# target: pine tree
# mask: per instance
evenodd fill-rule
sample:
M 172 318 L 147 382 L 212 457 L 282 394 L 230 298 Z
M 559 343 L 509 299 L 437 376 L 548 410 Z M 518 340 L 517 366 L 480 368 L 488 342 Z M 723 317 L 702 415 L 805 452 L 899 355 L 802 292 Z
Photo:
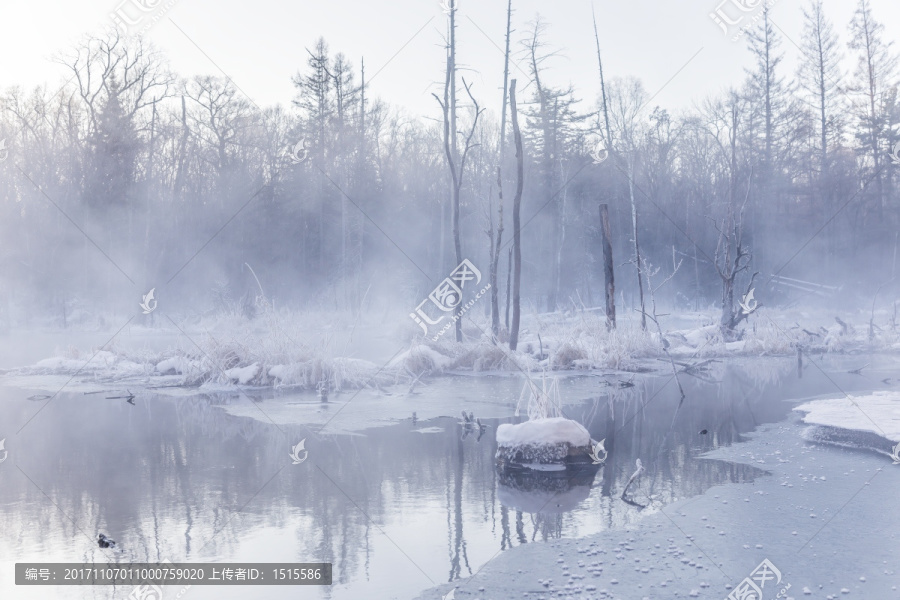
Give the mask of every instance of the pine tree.
M 98 208 L 107 208 L 118 205 L 123 206 L 128 203 L 135 172 L 135 156 L 137 151 L 136 134 L 133 124 L 124 111 L 120 101 L 119 86 L 114 76 L 110 78 L 107 100 L 98 117 L 96 129 L 90 140 L 92 170 L 86 192 L 88 204 Z
M 871 176 L 875 182 L 875 203 L 878 214 L 883 216 L 885 196 L 882 153 L 887 135 L 888 97 L 891 86 L 895 84 L 896 59 L 891 50 L 892 42 L 884 41 L 884 26 L 873 17 L 870 0 L 859 0 L 850 25 L 850 48 L 859 52 L 853 88 L 865 100 L 857 103 L 855 110 L 860 126 L 856 135 L 870 157 Z

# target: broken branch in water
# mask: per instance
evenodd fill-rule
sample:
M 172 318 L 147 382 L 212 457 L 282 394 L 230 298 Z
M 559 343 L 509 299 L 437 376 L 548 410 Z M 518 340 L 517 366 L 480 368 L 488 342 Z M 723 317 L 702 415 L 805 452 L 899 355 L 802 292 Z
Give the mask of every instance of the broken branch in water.
M 625 487 L 623 491 L 621 496 L 623 500 L 624 500 L 629 488 L 634 481 L 641 475 L 645 468 L 642 465 L 642 461 L 638 458 L 636 461 L 636 471 L 632 474 Z
M 845 335 L 849 333 L 850 328 L 848 324 L 838 317 L 836 315 L 835 320 L 840 326 L 842 335 Z

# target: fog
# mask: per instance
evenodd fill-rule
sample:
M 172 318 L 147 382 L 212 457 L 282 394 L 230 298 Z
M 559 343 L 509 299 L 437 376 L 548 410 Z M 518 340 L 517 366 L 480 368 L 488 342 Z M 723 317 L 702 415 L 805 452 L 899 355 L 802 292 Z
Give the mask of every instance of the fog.
M 294 40 L 290 75 L 252 95 L 215 63 L 198 73 L 153 35 L 172 5 L 136 0 L 115 6 L 107 23 L 52 51 L 52 65 L 0 90 L 0 380 L 16 410 L 0 408 L 0 438 L 31 440 L 9 454 L 34 449 L 42 417 L 93 462 L 97 449 L 53 402 L 117 401 L 116 412 L 95 422 L 139 428 L 150 452 L 180 448 L 184 457 L 158 464 L 201 474 L 218 450 L 196 431 L 238 432 L 246 445 L 230 510 L 276 470 L 300 465 L 326 435 L 340 441 L 319 470 L 342 493 L 329 500 L 310 487 L 303 497 L 345 517 L 359 508 L 368 538 L 367 500 L 344 493 L 340 478 L 355 435 L 368 437 L 375 457 L 389 455 L 387 424 L 411 438 L 396 448 L 398 470 L 424 473 L 455 452 L 456 477 L 430 485 L 428 498 L 457 495 L 450 579 L 426 577 L 432 586 L 463 579 L 461 559 L 472 578 L 494 555 L 482 546 L 469 566 L 462 532 L 463 463 L 491 470 L 483 491 L 493 512 L 496 484 L 513 480 L 500 458 L 522 456 L 517 445 L 495 455 L 496 431 L 527 415 L 557 458 L 590 454 L 596 470 L 620 436 L 616 477 L 582 476 L 568 512 L 597 492 L 622 511 L 612 530 L 661 499 L 625 495 L 669 447 L 665 476 L 689 480 L 682 494 L 701 497 L 720 480 L 746 486 L 758 473 L 724 460 L 712 478 L 678 472 L 684 456 L 741 443 L 740 434 L 772 421 L 800 426 L 785 404 L 833 388 L 842 396 L 822 424 L 839 428 L 847 387 L 881 412 L 855 447 L 900 457 L 895 433 L 878 426 L 893 414 L 900 289 L 900 55 L 889 34 L 900 26 L 896 6 L 857 0 L 852 11 L 818 0 L 797 4 L 727 0 L 698 17 L 715 42 L 675 60 L 662 41 L 646 49 L 672 70 L 622 60 L 622 32 L 609 33 L 619 9 L 580 5 L 579 29 L 552 9 L 546 18 L 512 1 L 492 5 L 494 43 L 487 55 L 470 44 L 476 24 L 458 4 L 435 2 L 433 25 L 420 31 L 440 50 L 425 52 L 394 38 L 390 45 L 430 66 L 392 73 L 424 96 L 404 103 L 379 75 L 394 59 L 375 62 L 342 32 L 335 44 L 321 31 Z M 117 518 L 91 495 L 125 471 L 100 462 L 83 489 L 66 466 L 66 493 L 98 511 L 88 533 L 103 523 L 112 537 L 140 536 L 150 559 L 148 525 Z M 515 493 L 495 496 L 504 516 L 504 550 L 512 551 L 506 510 L 539 515 L 565 486 L 552 476 L 516 480 Z M 744 397 L 723 383 L 737 362 L 785 392 L 772 406 L 755 404 L 771 386 L 756 387 Z M 599 443 L 577 422 L 574 437 L 555 442 L 553 424 L 577 401 L 583 422 L 607 410 Z M 741 54 L 741 66 L 704 75 L 704 85 L 685 89 L 700 53 Z M 289 492 L 281 489 L 256 509 L 276 523 L 288 517 Z M 368 555 L 338 582 L 359 590 L 371 581 Z M 647 408 L 650 434 L 641 442 L 645 407 L 671 382 L 665 418 Z M 422 491 L 390 469 L 362 469 L 374 478 L 383 471 L 404 499 Z M 194 558 L 189 542 L 168 545 L 172 557 Z M 17 528 L 25 517 L 0 505 L 0 515 Z M 585 537 L 559 520 L 555 538 Z M 149 504 L 175 505 L 150 484 Z M 351 23 L 365 41 L 377 23 Z M 19 558 L 34 550 L 0 537 Z M 63 505 L 83 524 L 82 508 L 72 499 Z M 476 459 L 463 458 L 463 444 L 480 444 Z M 255 34 L 229 36 L 233 45 L 250 44 Z M 378 497 L 375 515 L 385 515 L 391 499 Z M 697 409 L 699 398 L 715 398 L 717 409 Z M 427 590 L 422 582 L 403 587 L 405 596 Z M 284 551 L 315 553 L 312 541 Z M 260 102 L 274 90 L 290 90 L 276 101 Z M 197 520 L 219 519 L 217 503 Z M 330 537 L 308 523 L 303 535 Z M 878 356 L 877 369 L 856 355 Z M 135 448 L 121 460 L 140 463 Z M 24 479 L 9 489 L 32 490 Z M 368 495 L 368 484 L 346 487 Z M 416 539 L 402 523 L 396 533 Z
M 150 289 L 171 315 L 204 312 L 260 291 L 281 305 L 356 312 L 374 304 L 414 304 L 460 262 L 454 252 L 452 183 L 444 154 L 438 93 L 432 115 L 421 119 L 379 100 L 364 84 L 364 66 L 322 40 L 309 42 L 293 79 L 295 95 L 276 106 L 258 106 L 229 79 L 215 74 L 187 77 L 173 71 L 151 41 L 112 30 L 87 38 L 57 59 L 71 70 L 66 84 L 4 91 L 0 126 L 8 155 L 2 165 L 3 323 L 6 328 L 51 318 L 60 322 L 125 312 Z M 642 259 L 666 277 L 681 260 L 681 268 L 657 299 L 662 306 L 695 310 L 721 303 L 722 283 L 714 267 L 721 226 L 743 210 L 742 240 L 749 253 L 740 281 L 757 270 L 770 307 L 787 300 L 787 287 L 772 287 L 773 274 L 845 290 L 829 308 L 842 314 L 870 303 L 877 288 L 893 279 L 896 269 L 896 169 L 891 155 L 897 140 L 896 64 L 879 22 L 833 23 L 810 13 L 799 50 L 770 23 L 749 28 L 747 50 L 755 61 L 744 82 L 712 97 L 695 98 L 691 110 L 668 111 L 640 82 L 640 73 L 608 79 L 600 98 L 585 97 L 580 85 L 558 86 L 553 76 L 559 50 L 544 41 L 552 24 L 518 15 L 511 39 L 512 78 L 518 79 L 524 172 L 521 206 L 522 302 L 542 313 L 573 306 L 599 306 L 603 288 L 598 203 L 609 204 L 617 289 L 633 307 L 638 280 L 633 239 L 636 230 Z M 484 232 L 499 221 L 497 166 L 502 167 L 504 235 L 496 280 L 505 288 L 512 239 L 510 218 L 515 187 L 514 139 L 507 122 L 501 158 L 500 107 L 493 89 L 471 84 L 462 68 L 455 75 L 457 136 L 449 136 L 457 170 L 463 155 L 458 219 L 461 254 L 487 275 L 491 242 Z M 847 28 L 872 27 L 872 48 L 847 47 Z M 781 67 L 784 55 L 804 56 L 796 73 Z M 834 48 L 815 56 L 817 35 Z M 483 111 L 474 128 L 475 100 Z M 597 162 L 598 148 L 610 158 Z

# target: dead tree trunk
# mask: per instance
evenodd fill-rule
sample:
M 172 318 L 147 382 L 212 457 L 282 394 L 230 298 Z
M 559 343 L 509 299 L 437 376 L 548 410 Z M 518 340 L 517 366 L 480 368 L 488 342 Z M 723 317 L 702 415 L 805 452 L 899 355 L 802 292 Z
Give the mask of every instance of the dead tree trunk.
M 511 10 L 512 0 L 508 0 L 506 38 L 506 43 L 504 57 L 504 71 L 503 94 L 499 148 L 499 163 L 503 166 L 505 143 L 506 120 L 508 93 L 510 44 L 511 30 Z
M 640 252 L 640 248 L 638 234 L 638 218 L 634 191 L 635 157 L 632 157 L 630 167 L 630 173 L 628 177 L 629 191 L 629 197 L 631 206 L 633 230 L 634 256 L 638 279 L 638 285 L 641 319 L 641 327 L 643 331 L 647 330 L 646 316 L 643 283 L 642 258 Z
M 713 263 L 723 284 L 722 311 L 720 322 L 720 329 L 724 335 L 729 336 L 741 321 L 757 310 L 761 305 L 757 303 L 750 306 L 751 293 L 754 279 L 758 273 L 754 273 L 751 277 L 740 306 L 736 309 L 734 303 L 736 279 L 741 272 L 749 269 L 753 254 L 743 243 L 743 212 L 749 198 L 752 178 L 751 168 L 745 199 L 738 211 L 731 200 L 728 213 L 722 223 L 721 227 L 717 226 L 719 238 Z
M 516 191 L 513 202 L 513 250 L 514 260 L 513 283 L 513 312 L 510 336 L 510 349 L 515 351 L 517 347 L 520 322 L 521 257 L 521 232 L 520 213 L 524 176 L 524 160 L 522 139 L 518 121 L 516 94 L 516 79 L 512 79 L 510 86 L 510 99 L 511 117 L 516 149 L 517 175 Z
M 432 94 L 438 102 L 442 110 L 443 116 L 443 142 L 446 160 L 451 177 L 452 225 L 454 242 L 457 264 L 461 264 L 463 260 L 461 249 L 459 216 L 460 212 L 460 192 L 463 182 L 467 157 L 470 150 L 477 145 L 472 143 L 480 115 L 483 111 L 471 93 L 471 86 L 463 79 L 463 84 L 474 107 L 474 116 L 471 128 L 466 139 L 464 149 L 457 163 L 455 150 L 453 146 L 456 138 L 455 133 L 451 131 L 451 125 L 454 121 L 452 110 L 453 98 L 449 97 L 453 75 L 452 59 L 448 56 L 443 100 L 436 94 Z M 456 342 L 462 342 L 461 319 L 457 318 L 455 322 Z M 453 314 L 458 317 L 461 313 L 459 304 Z
M 492 335 L 496 339 L 499 333 L 500 326 L 499 303 L 499 292 L 497 283 L 498 275 L 498 266 L 501 247 L 503 228 L 503 201 L 502 188 L 501 169 L 498 165 L 497 170 L 498 196 L 499 198 L 498 219 L 498 225 L 495 237 L 492 219 L 489 232 L 491 257 L 490 269 L 491 303 Z
M 608 205 L 604 203 L 600 205 L 601 236 L 604 260 L 605 295 L 606 305 L 607 326 L 608 330 L 616 329 L 615 299 L 614 296 L 615 292 L 613 258 L 612 255 L 611 235 L 608 211 Z
M 508 261 L 507 274 L 506 291 L 505 314 L 505 328 L 508 333 L 510 329 L 510 302 L 511 298 L 510 294 L 511 286 L 512 264 L 512 249 L 510 248 L 508 252 Z
M 612 141 L 606 91 L 600 49 L 599 37 L 592 5 L 592 13 L 598 62 L 601 88 L 602 105 L 605 123 L 606 141 L 605 141 L 607 150 L 611 150 L 612 146 Z

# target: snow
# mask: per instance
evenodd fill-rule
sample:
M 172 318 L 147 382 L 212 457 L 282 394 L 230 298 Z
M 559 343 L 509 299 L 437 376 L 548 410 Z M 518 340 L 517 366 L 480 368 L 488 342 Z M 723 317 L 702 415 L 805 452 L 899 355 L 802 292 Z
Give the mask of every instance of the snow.
M 406 313 L 396 319 L 404 326 L 384 336 L 384 324 L 394 322 L 389 314 L 363 326 L 364 337 L 345 313 L 300 313 L 283 310 L 266 312 L 267 319 L 249 320 L 219 315 L 193 322 L 189 335 L 201 348 L 183 341 L 180 331 L 138 328 L 120 335 L 96 353 L 97 336 L 80 336 L 54 352 L 18 353 L 16 361 L 52 356 L 29 366 L 14 367 L 4 374 L 17 376 L 80 375 L 120 383 L 132 383 L 128 378 L 180 374 L 185 386 L 224 381 L 221 365 L 244 369 L 256 363 L 260 368 L 252 383 L 277 387 L 294 386 L 313 390 L 326 380 L 331 391 L 400 385 L 406 390 L 414 378 L 443 372 L 502 373 L 609 370 L 633 371 L 642 366 L 661 370 L 655 359 L 664 357 L 658 334 L 643 331 L 636 320 L 623 317 L 614 331 L 607 330 L 604 316 L 598 311 L 572 311 L 525 315 L 517 351 L 511 351 L 505 343 L 496 344 L 482 334 L 490 328 L 487 320 L 466 332 L 466 342 L 458 343 L 444 335 L 438 343 L 424 342 Z M 670 355 L 683 362 L 738 355 L 795 355 L 799 345 L 806 355 L 900 350 L 900 328 L 891 327 L 892 314 L 878 312 L 874 334 L 869 336 L 870 309 L 841 315 L 848 327 L 837 326 L 829 312 L 765 308 L 751 316 L 734 335 L 722 336 L 715 310 L 667 315 L 662 324 Z M 385 366 L 401 338 L 406 347 Z M 367 360 L 355 358 L 363 347 Z M 354 357 L 336 355 L 335 348 Z
M 176 356 L 161 361 L 155 365 L 155 370 L 158 372 L 164 374 L 170 372 L 174 372 L 180 374 L 185 374 L 191 371 L 192 368 L 198 368 L 199 364 L 195 361 L 192 361 L 182 356 Z
M 701 327 L 673 333 L 679 333 L 683 336 L 690 346 L 696 348 L 702 346 L 708 342 L 708 340 L 713 339 L 720 335 L 718 326 L 714 325 L 708 325 L 710 326 Z
M 643 509 L 643 518 L 627 530 L 617 528 L 574 539 L 556 538 L 543 543 L 526 543 L 500 552 L 474 575 L 424 591 L 417 597 L 421 600 L 436 600 L 457 585 L 456 597 L 496 599 L 533 598 L 696 598 L 722 600 L 767 558 L 782 573 L 780 582 L 766 585 L 764 599 L 774 598 L 790 584 L 790 590 L 780 598 L 898 598 L 900 583 L 895 547 L 900 536 L 900 512 L 884 509 L 900 483 L 900 469 L 876 453 L 849 452 L 831 446 L 807 444 L 800 439 L 804 425 L 797 414 L 790 422 L 761 426 L 744 442 L 710 452 L 704 458 L 756 465 L 755 460 L 763 457 L 772 476 L 756 478 L 752 483 L 729 483 L 712 487 L 700 495 L 674 501 L 662 510 Z M 500 488 L 505 504 L 517 505 L 516 491 Z M 588 493 L 601 497 L 597 485 Z M 835 518 L 835 522 L 823 528 L 823 521 Z M 814 591 L 814 596 L 803 595 L 804 588 Z
M 279 364 L 271 367 L 268 372 L 268 375 L 278 380 L 283 381 L 293 379 L 293 373 L 290 365 L 283 365 Z
M 725 349 L 730 352 L 735 352 L 739 353 L 744 351 L 747 341 L 745 340 L 739 340 L 741 341 L 729 342 L 725 343 Z
M 576 447 L 587 446 L 591 441 L 589 432 L 579 423 L 562 417 L 531 420 L 516 425 L 508 424 L 503 424 L 498 427 L 496 437 L 499 446 L 550 445 L 566 443 Z
M 256 363 L 252 364 L 242 368 L 233 368 L 225 371 L 225 375 L 230 381 L 234 381 L 242 385 L 246 385 L 256 377 L 260 370 L 260 366 Z
M 126 357 L 107 351 L 98 351 L 94 354 L 76 352 L 74 357 L 57 356 L 41 360 L 31 366 L 15 370 L 24 375 L 73 374 L 77 373 L 99 375 L 110 378 L 116 379 L 143 374 L 146 366 L 133 361 Z
M 874 433 L 895 442 L 900 442 L 900 393 L 889 391 L 876 391 L 868 395 L 857 395 L 832 399 L 824 399 L 808 402 L 794 408 L 794 410 L 807 413 L 802 419 L 805 423 Z
M 85 366 L 86 361 L 73 359 L 68 359 L 61 357 L 51 357 L 37 362 L 34 366 L 37 369 L 52 371 L 76 371 L 84 366 Z
M 392 367 L 397 367 L 404 366 L 416 373 L 427 371 L 440 371 L 449 368 L 454 362 L 453 358 L 445 355 L 430 347 L 424 344 L 418 344 L 396 356 L 388 365 Z
M 444 431 L 444 429 L 439 427 L 428 427 L 424 428 L 418 429 L 413 430 L 413 432 L 425 434 L 434 433 L 440 433 Z

